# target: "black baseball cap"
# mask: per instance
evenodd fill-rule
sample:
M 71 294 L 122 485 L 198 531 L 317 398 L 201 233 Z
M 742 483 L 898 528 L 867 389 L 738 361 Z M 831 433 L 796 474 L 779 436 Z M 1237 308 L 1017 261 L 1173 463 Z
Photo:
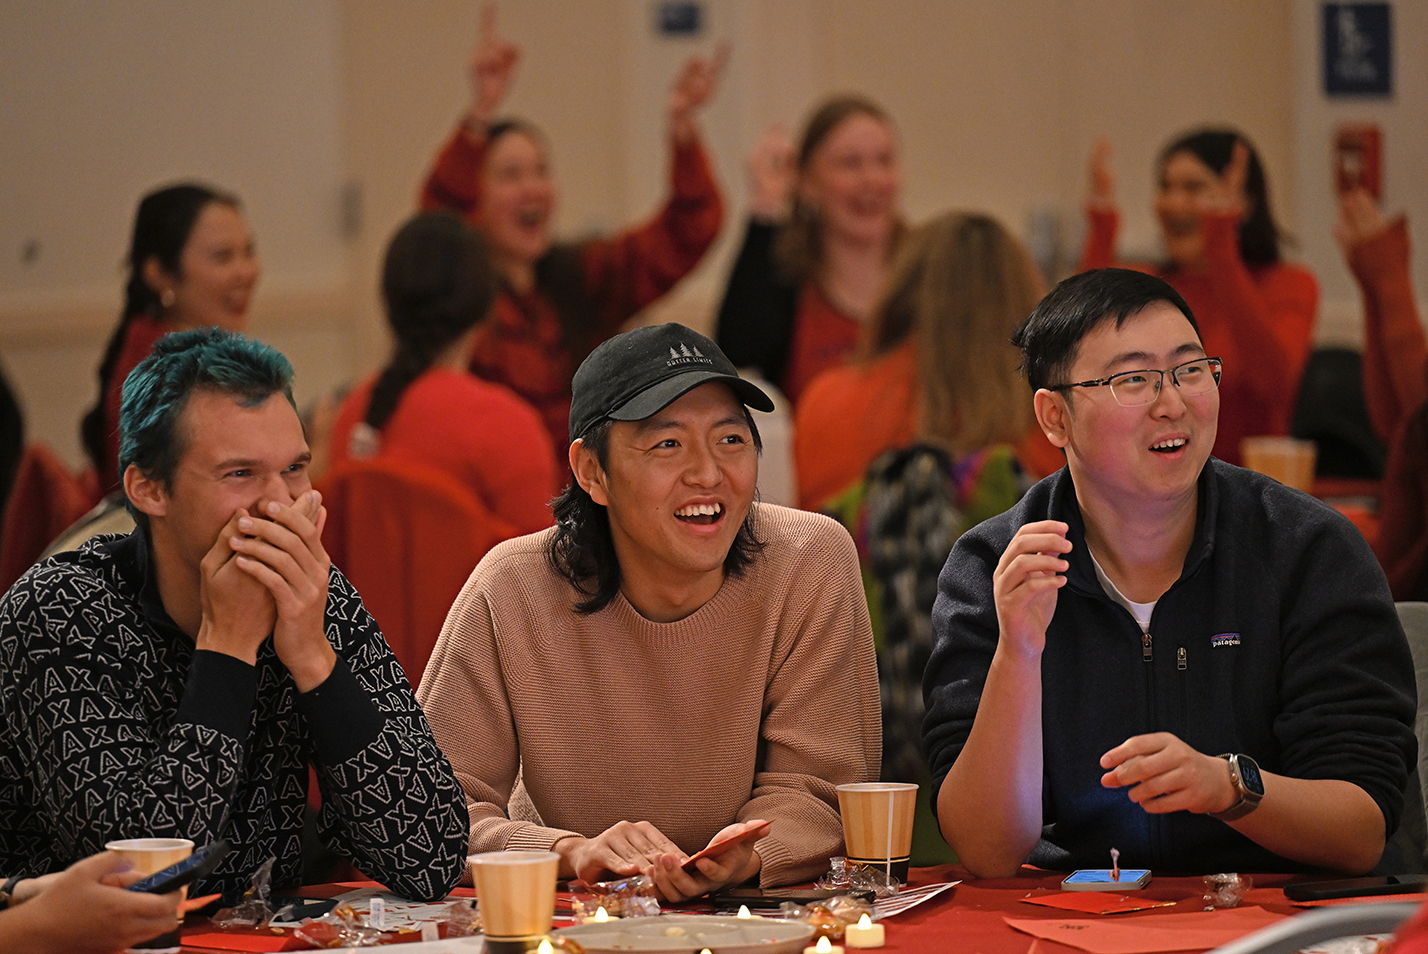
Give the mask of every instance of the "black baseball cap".
M 582 363 L 573 377 L 569 432 L 572 443 L 604 420 L 639 421 L 650 417 L 697 386 L 713 381 L 728 384 L 743 403 L 761 411 L 773 411 L 774 403 L 759 387 L 739 377 L 736 368 L 712 340 L 676 322 L 643 327 L 612 337 L 599 345 Z

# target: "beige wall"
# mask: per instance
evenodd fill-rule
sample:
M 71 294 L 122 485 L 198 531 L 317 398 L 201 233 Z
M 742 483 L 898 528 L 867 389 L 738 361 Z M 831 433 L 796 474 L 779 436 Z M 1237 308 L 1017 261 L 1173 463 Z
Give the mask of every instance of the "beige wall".
M 744 155 L 770 121 L 796 127 L 819 97 L 843 89 L 864 90 L 885 103 L 901 127 L 908 213 L 915 220 L 952 206 L 988 209 L 1024 233 L 1035 214 L 1061 225 L 1065 256 L 1076 254 L 1086 153 L 1099 132 L 1113 139 L 1127 250 L 1154 254 L 1157 233 L 1150 213 L 1153 159 L 1168 136 L 1199 122 L 1226 122 L 1242 127 L 1263 150 L 1279 214 L 1303 240 L 1303 257 L 1324 276 L 1339 337 L 1353 337 L 1355 309 L 1334 249 L 1326 243 L 1326 123 L 1360 112 L 1387 123 L 1390 205 L 1428 218 L 1423 177 L 1428 12 L 1421 3 L 1396 2 L 1400 95 L 1390 104 L 1327 104 L 1319 97 L 1315 0 L 760 0 L 705 0 L 710 31 L 696 42 L 655 36 L 651 0 L 504 0 L 501 27 L 525 52 L 509 107 L 547 130 L 562 194 L 558 225 L 566 236 L 613 228 L 649 213 L 662 197 L 667 157 L 662 112 L 668 85 L 685 56 L 727 36 L 735 46 L 725 85 L 703 120 L 728 201 L 729 223 L 714 254 L 656 313 L 707 328 L 741 224 Z M 0 162 L 0 350 L 26 402 L 32 430 L 77 463 L 74 423 L 93 394 L 93 364 L 118 305 L 118 269 L 134 201 L 148 186 L 180 174 L 203 175 L 242 193 L 261 243 L 266 267 L 253 329 L 291 353 L 304 397 L 378 364 L 387 349 L 375 289 L 385 240 L 411 210 L 421 175 L 467 101 L 466 69 L 479 7 L 468 0 L 258 0 L 194 4 L 179 0 L 15 0 L 0 7 L 0 82 L 22 95 L 0 99 Z M 47 245 L 42 270 L 17 265 L 24 238 L 38 230 L 75 239 Z M 337 207 L 344 185 L 361 198 L 360 229 L 344 235 Z

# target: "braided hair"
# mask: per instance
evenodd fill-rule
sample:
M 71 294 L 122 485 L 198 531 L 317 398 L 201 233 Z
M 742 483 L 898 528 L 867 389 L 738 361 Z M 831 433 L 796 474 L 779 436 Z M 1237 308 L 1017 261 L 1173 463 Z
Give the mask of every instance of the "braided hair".
M 106 429 L 116 427 L 118 421 L 105 421 L 107 397 L 130 324 L 139 315 L 158 316 L 163 308 L 158 293 L 142 275 L 147 262 L 154 258 L 163 270 L 173 275 L 180 275 L 182 254 L 199 216 L 207 205 L 216 202 L 238 209 L 241 204 L 236 197 L 202 184 L 183 183 L 157 189 L 144 196 L 137 209 L 126 262 L 129 274 L 125 290 L 125 300 L 119 323 L 107 345 L 97 373 L 99 385 L 98 401 L 81 421 L 81 438 L 86 452 L 102 473 L 106 455 Z

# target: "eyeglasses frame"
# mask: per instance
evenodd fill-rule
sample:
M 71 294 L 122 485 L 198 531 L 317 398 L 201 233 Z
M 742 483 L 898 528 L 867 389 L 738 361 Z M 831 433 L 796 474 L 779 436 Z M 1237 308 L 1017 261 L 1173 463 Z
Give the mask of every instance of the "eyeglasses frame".
M 1201 393 L 1208 393 L 1219 388 L 1223 367 L 1223 360 L 1218 357 L 1205 356 L 1189 360 L 1169 369 L 1142 369 L 1119 372 L 1104 378 L 1051 386 L 1046 390 L 1059 391 L 1082 387 L 1086 388 L 1112 385 L 1114 381 L 1127 375 L 1158 373 L 1161 377 L 1154 390 L 1154 395 L 1150 400 L 1138 405 L 1122 405 L 1113 388 L 1111 392 L 1118 405 L 1129 407 L 1143 407 L 1154 403 L 1162 392 L 1165 375 L 1169 374 L 1176 388 L 1181 388 L 1177 373 L 1189 365 L 1204 361 L 1211 363 L 1210 370 L 1215 382 L 1215 387 Z

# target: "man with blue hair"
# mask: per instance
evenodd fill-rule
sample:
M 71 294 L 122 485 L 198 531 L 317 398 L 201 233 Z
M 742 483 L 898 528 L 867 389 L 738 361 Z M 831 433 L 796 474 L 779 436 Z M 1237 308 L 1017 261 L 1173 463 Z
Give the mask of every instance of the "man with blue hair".
M 468 814 L 460 791 L 399 666 L 351 584 L 329 562 L 320 537 L 326 514 L 306 472 L 311 457 L 291 396 L 291 365 L 272 348 L 216 328 L 167 335 L 124 384 L 118 469 L 139 528 L 126 537 L 103 536 L 33 567 L 0 601 L 0 870 L 26 875 L 58 870 L 122 837 L 180 837 L 201 845 L 225 837 L 235 848 L 195 890 L 237 894 L 270 856 L 275 887 L 299 883 L 309 764 L 315 768 L 323 800 L 317 831 L 332 849 L 396 892 L 419 900 L 442 898 L 462 874 Z

